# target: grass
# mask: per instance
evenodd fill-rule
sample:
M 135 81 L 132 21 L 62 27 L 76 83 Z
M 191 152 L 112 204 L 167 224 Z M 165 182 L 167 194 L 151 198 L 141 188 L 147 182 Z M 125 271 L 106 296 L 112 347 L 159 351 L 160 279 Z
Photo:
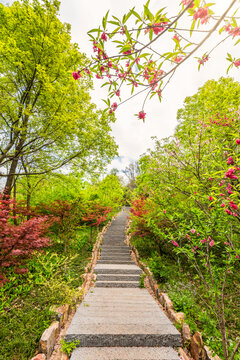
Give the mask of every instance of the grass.
M 53 319 L 53 314 L 50 310 L 51 305 L 61 305 L 65 303 L 70 303 L 83 281 L 81 275 L 84 271 L 86 265 L 89 261 L 94 240 L 91 241 L 89 235 L 89 228 L 80 228 L 75 231 L 74 240 L 70 241 L 68 254 L 63 255 L 63 245 L 58 242 L 57 235 L 53 239 L 54 245 L 45 251 L 36 255 L 28 261 L 29 272 L 23 275 L 17 275 L 13 272 L 9 272 L 9 282 L 0 289 L 0 325 L 0 360 L 27 360 L 34 356 L 36 352 L 40 338 L 44 330 L 49 326 Z

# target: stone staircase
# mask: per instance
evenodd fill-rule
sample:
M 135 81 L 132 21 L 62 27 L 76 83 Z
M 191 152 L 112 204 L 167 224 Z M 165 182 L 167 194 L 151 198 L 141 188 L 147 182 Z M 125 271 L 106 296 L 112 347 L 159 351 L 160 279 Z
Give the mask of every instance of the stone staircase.
M 65 338 L 66 342 L 79 341 L 78 347 L 72 353 L 71 360 L 142 360 L 179 360 L 178 354 L 173 348 L 181 345 L 181 335 L 169 320 L 146 289 L 139 288 L 139 282 L 142 271 L 130 258 L 130 249 L 124 243 L 125 235 L 124 231 L 127 223 L 127 212 L 122 212 L 112 223 L 104 237 L 102 246 L 100 259 L 95 267 L 95 272 L 97 276 L 95 287 L 90 289 L 83 302 L 79 307 L 69 327 Z

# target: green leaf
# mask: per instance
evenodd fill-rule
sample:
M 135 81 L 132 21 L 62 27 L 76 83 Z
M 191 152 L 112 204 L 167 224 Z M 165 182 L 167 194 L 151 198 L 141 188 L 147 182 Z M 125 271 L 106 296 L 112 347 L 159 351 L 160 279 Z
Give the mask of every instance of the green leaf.
M 88 34 L 91 33 L 96 32 L 100 33 L 101 30 L 99 29 L 93 29 L 87 32 Z
M 104 31 L 106 28 L 107 21 L 108 15 L 110 10 L 109 9 L 104 17 L 103 16 L 102 24 Z
M 238 39 L 237 42 L 236 41 L 234 45 L 237 45 L 240 41 L 240 39 Z
M 142 21 L 141 17 L 135 10 L 131 10 L 132 12 L 132 14 L 134 14 L 136 18 L 140 21 Z
M 150 41 L 152 41 L 153 35 L 153 29 L 151 28 L 149 33 L 149 37 Z
M 125 33 L 128 41 L 131 42 L 132 40 L 132 39 L 126 27 L 125 29 Z
M 130 18 L 132 14 L 132 10 L 130 10 L 126 16 L 125 14 L 125 21 L 122 23 L 126 23 L 129 18 Z
M 148 20 L 152 21 L 154 17 L 152 13 L 150 11 L 146 5 L 144 5 L 144 17 L 147 17 Z
M 190 30 L 190 36 L 191 36 L 194 29 L 195 29 L 196 22 L 197 21 L 193 20 Z
M 232 24 L 234 28 L 237 27 L 237 23 L 235 18 L 232 18 Z
M 119 22 L 113 21 L 108 21 L 108 23 L 110 23 L 114 25 L 119 26 L 121 24 Z
M 141 32 L 141 31 L 143 24 L 141 24 L 138 29 L 137 34 L 137 38 L 138 38 Z

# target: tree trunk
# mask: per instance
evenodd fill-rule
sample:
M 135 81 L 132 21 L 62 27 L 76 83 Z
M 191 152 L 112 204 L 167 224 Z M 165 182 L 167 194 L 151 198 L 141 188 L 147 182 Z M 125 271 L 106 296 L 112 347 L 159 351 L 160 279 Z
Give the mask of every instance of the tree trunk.
M 27 194 L 27 220 L 30 220 L 30 206 L 31 194 L 29 191 Z
M 17 225 L 16 212 L 16 180 L 18 179 L 15 179 L 13 187 L 13 201 L 14 199 L 13 206 L 13 214 L 14 218 L 13 222 L 14 220 L 14 225 Z
M 8 177 L 7 178 L 7 179 L 4 190 L 4 195 L 10 195 L 14 184 L 14 179 L 17 166 L 19 158 L 17 157 L 13 159 L 11 165 Z

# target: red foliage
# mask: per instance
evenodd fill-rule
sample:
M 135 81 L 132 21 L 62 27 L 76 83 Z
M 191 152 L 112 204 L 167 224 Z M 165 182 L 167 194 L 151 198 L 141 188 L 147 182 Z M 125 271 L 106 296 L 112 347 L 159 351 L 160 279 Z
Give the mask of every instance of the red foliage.
M 111 207 L 103 206 L 102 206 L 98 204 L 93 204 L 93 206 L 89 209 L 88 210 L 85 216 L 83 216 L 82 220 L 87 223 L 91 226 L 98 226 L 102 223 L 107 220 L 108 216 L 106 215 L 111 212 L 112 208 Z
M 37 207 L 36 206 L 35 212 L 39 214 L 45 214 L 49 216 L 49 215 L 54 217 L 55 221 L 62 225 L 64 219 L 69 217 L 72 209 L 72 205 L 68 202 L 65 200 L 56 200 L 52 203 L 48 204 L 42 204 Z
M 16 273 L 24 273 L 28 271 L 28 269 L 21 268 L 20 270 L 19 265 L 23 263 L 23 260 L 27 258 L 35 251 L 50 245 L 49 239 L 43 236 L 44 235 L 55 219 L 48 216 L 43 216 L 35 217 L 18 225 L 13 225 L 13 220 L 16 216 L 13 216 L 14 201 L 8 197 L 0 195 L 0 270 L 14 265 Z M 4 275 L 0 274 L 0 284 L 4 282 Z
M 142 197 L 134 200 L 132 204 L 131 210 L 130 211 L 133 215 L 134 216 L 141 218 L 143 218 L 143 216 L 147 214 L 148 211 L 147 211 L 145 207 L 146 203 L 146 199 L 143 195 Z

